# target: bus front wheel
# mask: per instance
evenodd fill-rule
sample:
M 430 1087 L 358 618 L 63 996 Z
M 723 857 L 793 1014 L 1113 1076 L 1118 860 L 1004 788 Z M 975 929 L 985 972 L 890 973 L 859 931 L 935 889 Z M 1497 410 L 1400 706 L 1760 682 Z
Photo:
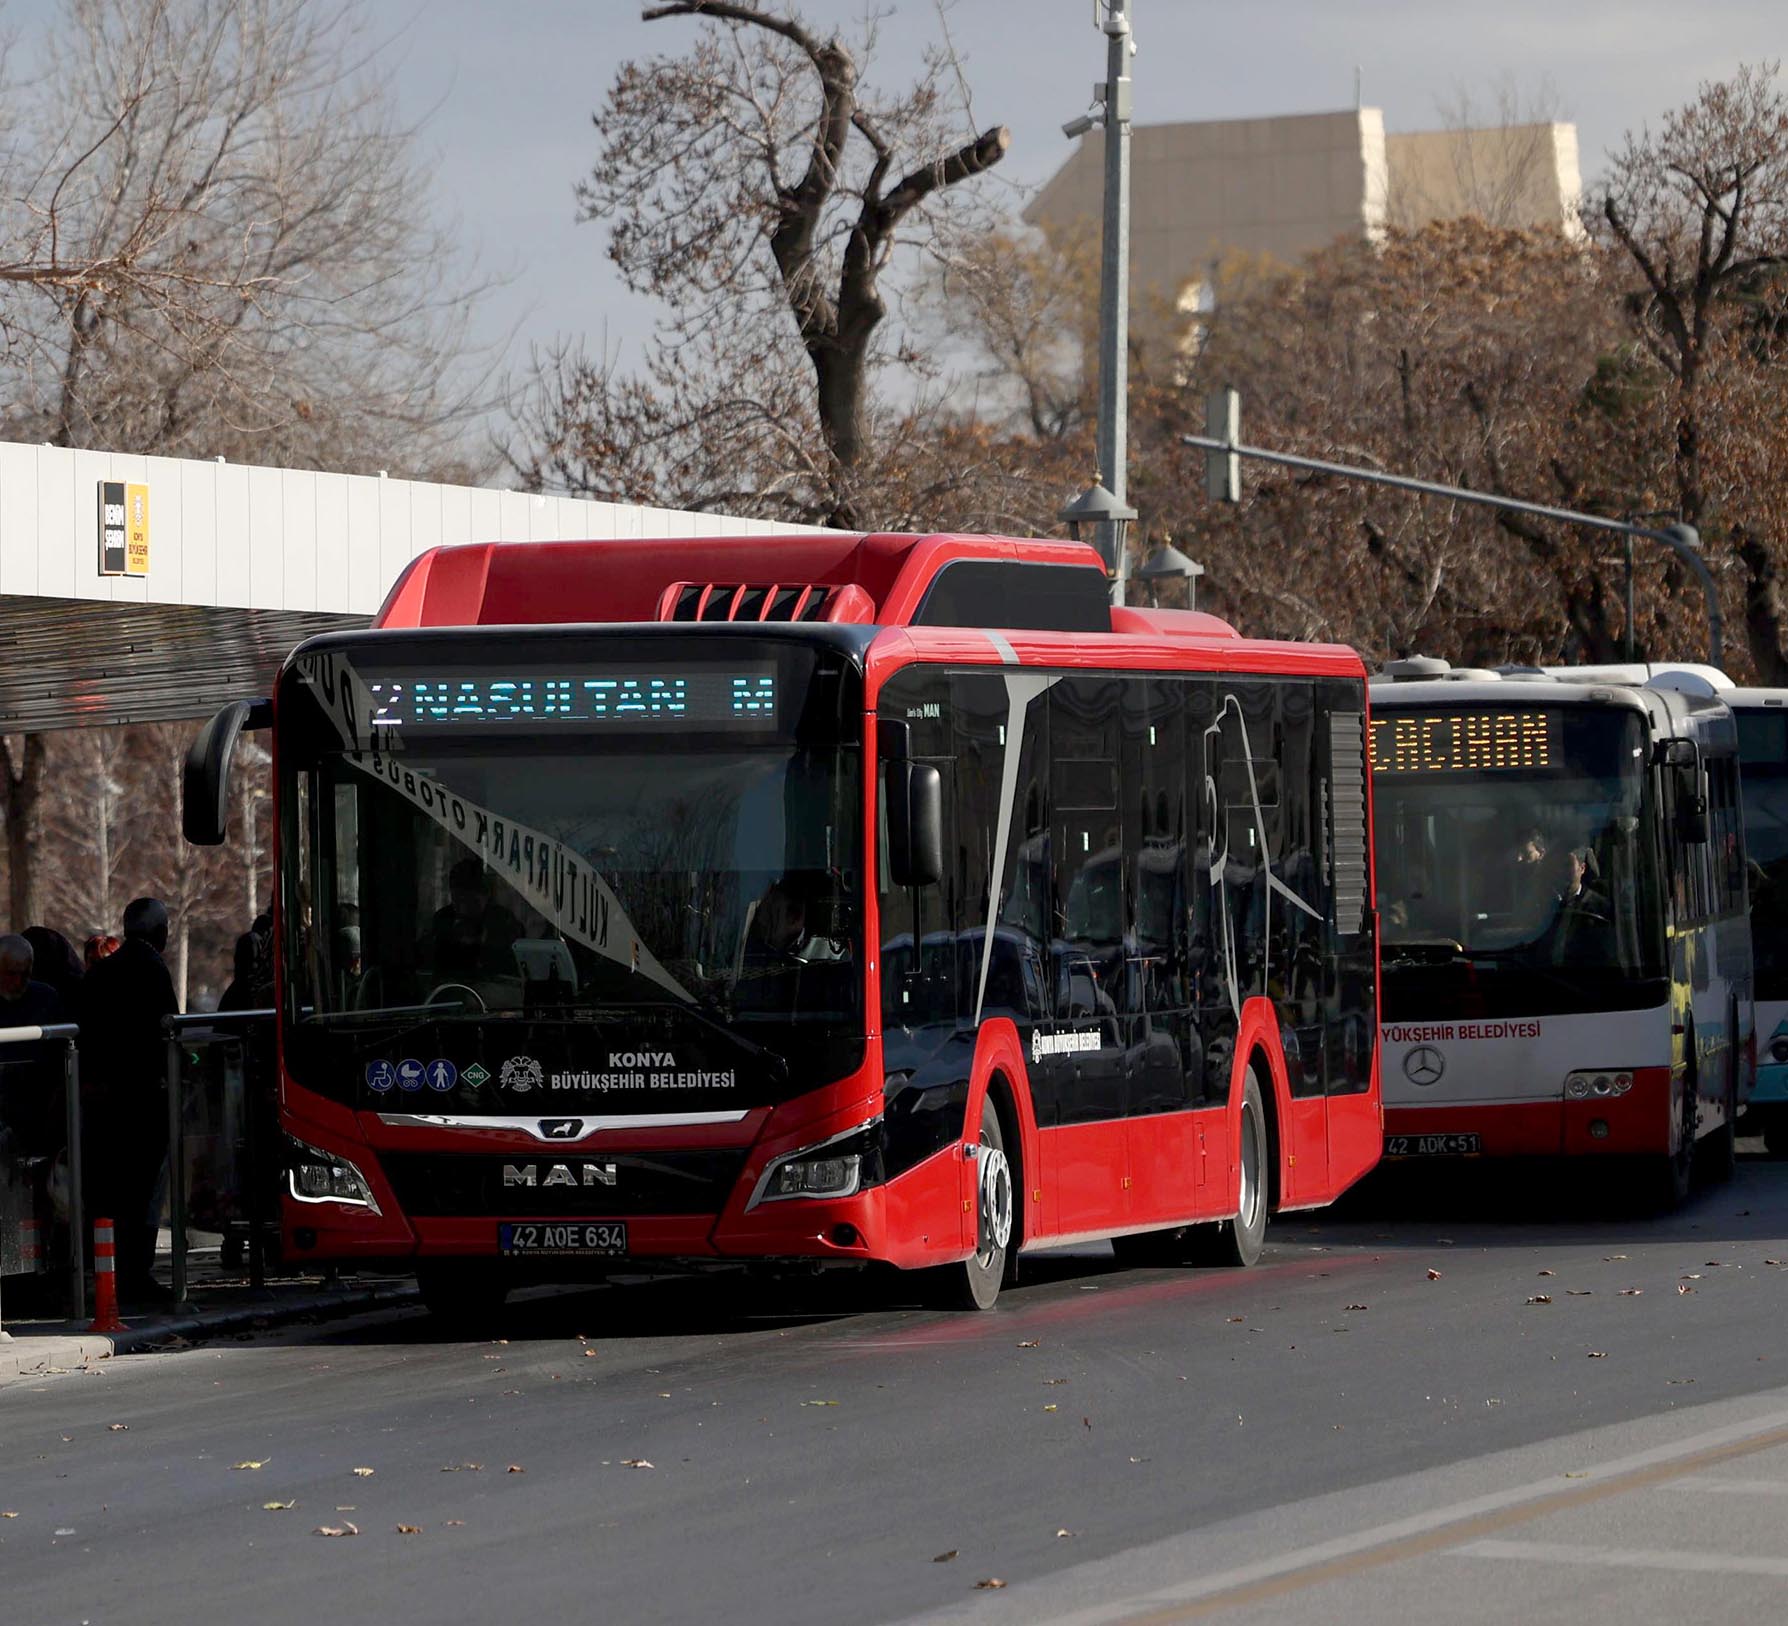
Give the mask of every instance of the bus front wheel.
M 992 1309 L 1000 1290 L 1012 1237 L 1014 1189 L 997 1114 L 991 1097 L 983 1099 L 977 1157 L 977 1249 L 967 1260 L 927 1270 L 928 1299 L 941 1308 L 978 1311 Z

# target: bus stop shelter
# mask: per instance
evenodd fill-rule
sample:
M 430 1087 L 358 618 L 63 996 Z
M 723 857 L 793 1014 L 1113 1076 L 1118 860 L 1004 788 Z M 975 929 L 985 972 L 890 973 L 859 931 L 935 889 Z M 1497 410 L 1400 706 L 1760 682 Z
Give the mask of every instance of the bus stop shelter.
M 799 527 L 642 506 L 371 476 L 158 458 L 0 441 L 0 732 L 17 733 L 95 725 L 169 721 L 206 716 L 229 700 L 266 692 L 277 665 L 295 644 L 314 633 L 366 624 L 406 562 L 436 544 L 788 532 Z

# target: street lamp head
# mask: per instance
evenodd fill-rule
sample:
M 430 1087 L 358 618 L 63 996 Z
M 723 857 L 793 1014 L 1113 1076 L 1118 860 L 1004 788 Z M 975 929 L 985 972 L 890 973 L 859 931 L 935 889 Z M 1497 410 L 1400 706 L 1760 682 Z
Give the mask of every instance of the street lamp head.
M 1167 582 L 1179 580 L 1186 582 L 1184 605 L 1188 609 L 1195 608 L 1197 579 L 1205 573 L 1204 568 L 1165 539 L 1136 571 L 1138 579 L 1147 585 L 1153 602 L 1159 605 L 1161 586 Z
M 1697 551 L 1702 548 L 1702 541 L 1697 528 L 1684 522 L 1673 522 L 1662 527 L 1663 534 L 1672 538 L 1680 545 Z
M 1114 571 L 1118 560 L 1122 558 L 1128 525 L 1137 518 L 1136 511 L 1120 501 L 1096 478 L 1092 485 L 1061 510 L 1057 517 L 1067 525 L 1073 540 L 1086 540 L 1100 546 L 1108 571 Z

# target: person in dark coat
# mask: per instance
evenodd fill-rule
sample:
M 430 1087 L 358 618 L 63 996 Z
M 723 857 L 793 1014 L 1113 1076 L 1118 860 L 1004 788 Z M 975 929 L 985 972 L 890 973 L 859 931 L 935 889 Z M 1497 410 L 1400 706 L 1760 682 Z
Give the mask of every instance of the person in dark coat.
M 34 952 L 34 976 L 54 990 L 64 1012 L 71 1013 L 78 1007 L 78 986 L 84 975 L 84 965 L 72 944 L 63 934 L 42 925 L 27 927 L 21 935 L 31 944 Z M 63 1020 L 72 1020 L 70 1013 Z
M 81 983 L 81 1049 L 83 1092 L 91 1095 L 84 1135 L 91 1213 L 114 1220 L 119 1298 L 141 1306 L 168 1302 L 169 1292 L 154 1281 L 155 1219 L 150 1210 L 168 1143 L 164 1018 L 179 1010 L 172 981 L 163 957 L 170 929 L 166 907 L 153 898 L 137 898 L 123 915 L 124 939 L 117 952 L 95 963 Z
M 8 1045 L 0 1072 L 0 1150 L 29 1155 L 54 1150 L 55 1079 L 35 1044 Z M 0 1029 L 46 1027 L 67 1020 L 53 987 L 33 978 L 34 956 L 32 945 L 23 935 L 0 935 Z

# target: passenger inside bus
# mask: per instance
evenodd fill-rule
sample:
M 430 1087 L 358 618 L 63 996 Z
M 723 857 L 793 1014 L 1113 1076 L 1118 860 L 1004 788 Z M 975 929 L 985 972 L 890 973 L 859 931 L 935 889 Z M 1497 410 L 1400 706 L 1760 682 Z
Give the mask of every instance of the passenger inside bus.
M 521 923 L 507 908 L 491 899 L 489 878 L 480 859 L 468 856 L 455 863 L 448 874 L 450 902 L 436 912 L 422 950 L 422 961 L 431 968 L 436 978 L 490 979 L 514 976 L 516 971 L 512 945 L 525 934 Z

